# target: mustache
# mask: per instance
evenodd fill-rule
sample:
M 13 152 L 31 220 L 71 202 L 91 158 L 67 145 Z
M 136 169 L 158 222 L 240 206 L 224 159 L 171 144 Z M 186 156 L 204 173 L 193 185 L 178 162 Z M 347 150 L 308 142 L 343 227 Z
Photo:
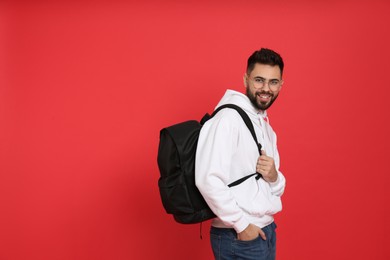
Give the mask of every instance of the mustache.
M 269 91 L 265 91 L 261 90 L 262 91 L 258 91 L 257 90 L 256 95 L 260 95 L 264 94 L 269 95 L 272 97 L 275 95 L 273 93 Z

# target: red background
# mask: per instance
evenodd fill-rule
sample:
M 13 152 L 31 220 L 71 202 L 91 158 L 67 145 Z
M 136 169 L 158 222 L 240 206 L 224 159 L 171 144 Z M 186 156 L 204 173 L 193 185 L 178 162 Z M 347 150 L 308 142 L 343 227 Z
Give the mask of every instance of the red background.
M 164 212 L 158 193 L 157 182 L 159 175 L 156 159 L 160 128 L 189 119 L 200 119 L 206 111 L 210 113 L 227 88 L 244 91 L 242 80 L 247 58 L 256 48 L 269 47 L 281 53 L 285 61 L 285 83 L 278 100 L 269 111 L 271 123 L 278 134 L 282 169 L 287 179 L 283 212 L 277 216 L 278 230 L 278 259 L 389 259 L 389 171 L 386 164 L 389 141 L 388 74 L 390 53 L 389 46 L 390 5 L 388 1 L 229 1 L 144 1 L 140 3 L 120 1 L 39 2 L 0 3 L 0 259 L 212 259 L 208 233 L 209 222 L 203 225 L 203 240 L 199 240 L 199 225 L 180 225 Z

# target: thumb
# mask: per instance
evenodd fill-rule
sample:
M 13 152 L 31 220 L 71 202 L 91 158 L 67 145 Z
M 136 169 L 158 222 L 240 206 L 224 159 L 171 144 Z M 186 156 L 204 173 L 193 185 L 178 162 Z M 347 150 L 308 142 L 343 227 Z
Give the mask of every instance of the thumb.
M 264 151 L 266 150 L 261 150 L 261 155 L 263 155 L 267 156 L 266 152 Z
M 261 229 L 259 229 L 259 233 L 260 237 L 264 240 L 266 240 L 266 236 L 263 230 Z

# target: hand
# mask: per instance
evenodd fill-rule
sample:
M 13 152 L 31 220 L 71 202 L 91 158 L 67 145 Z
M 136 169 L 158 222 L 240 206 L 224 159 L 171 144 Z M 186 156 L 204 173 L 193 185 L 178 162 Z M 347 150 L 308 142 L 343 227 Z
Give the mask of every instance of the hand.
M 248 241 L 256 239 L 259 235 L 264 240 L 266 240 L 266 236 L 262 229 L 252 224 L 249 224 L 248 227 L 241 232 L 237 234 L 237 239 L 243 241 Z
M 278 174 L 275 165 L 274 159 L 271 157 L 267 156 L 264 150 L 262 150 L 262 154 L 258 159 L 256 167 L 256 171 L 262 175 L 265 181 L 270 182 L 274 182 L 277 180 Z

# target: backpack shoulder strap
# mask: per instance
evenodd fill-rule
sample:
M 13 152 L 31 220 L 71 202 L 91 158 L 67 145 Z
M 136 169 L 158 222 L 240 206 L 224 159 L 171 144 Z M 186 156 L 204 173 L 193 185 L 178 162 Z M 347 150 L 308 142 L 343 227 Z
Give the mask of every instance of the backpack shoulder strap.
M 261 145 L 258 141 L 255 132 L 254 127 L 249 117 L 245 111 L 240 107 L 236 105 L 232 104 L 226 104 L 217 108 L 213 113 L 210 118 L 212 117 L 222 109 L 227 108 L 231 108 L 236 110 L 240 115 L 248 128 L 249 129 L 254 140 L 257 145 L 259 152 L 260 155 L 262 146 Z

